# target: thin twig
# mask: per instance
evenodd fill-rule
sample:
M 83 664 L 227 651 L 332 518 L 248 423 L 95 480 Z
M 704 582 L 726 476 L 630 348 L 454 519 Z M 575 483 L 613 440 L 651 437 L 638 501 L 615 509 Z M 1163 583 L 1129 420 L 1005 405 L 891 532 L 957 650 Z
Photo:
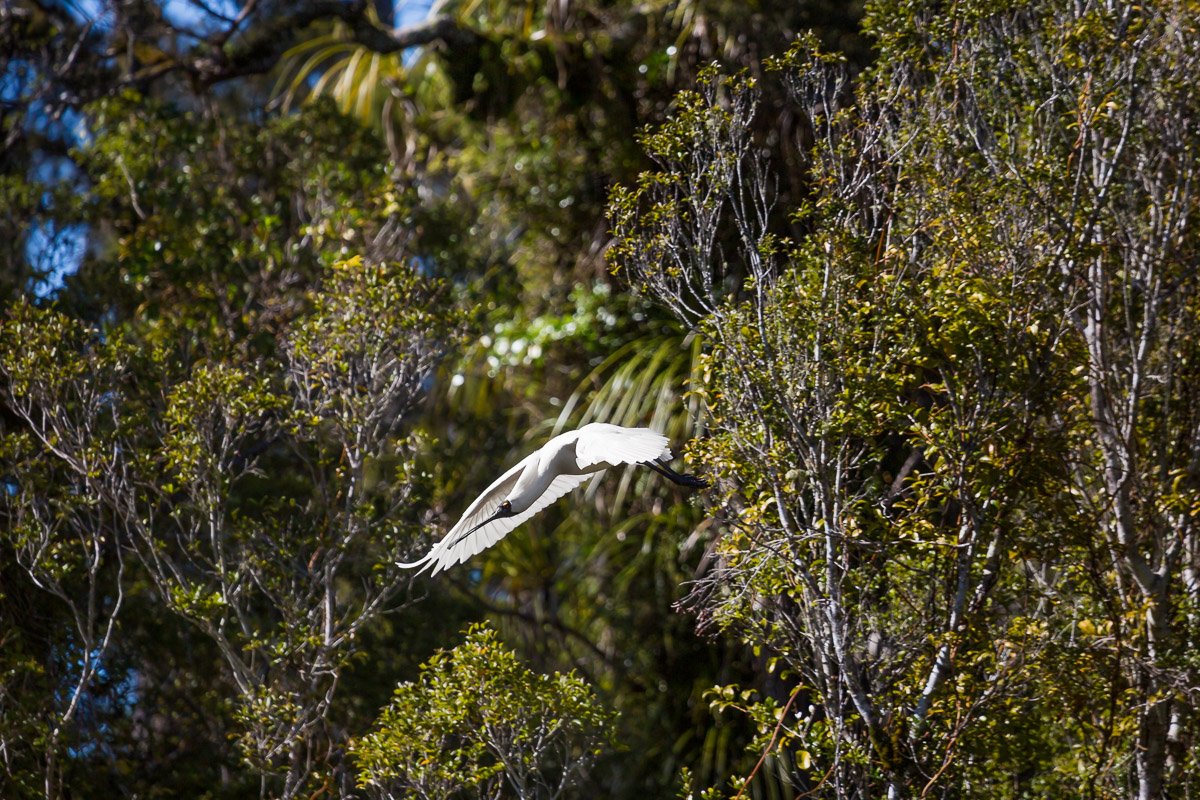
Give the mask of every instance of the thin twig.
M 799 684 L 795 688 L 781 712 L 770 741 L 756 764 L 733 800 L 739 800 L 744 792 L 759 770 L 773 748 L 788 712 L 803 685 Z

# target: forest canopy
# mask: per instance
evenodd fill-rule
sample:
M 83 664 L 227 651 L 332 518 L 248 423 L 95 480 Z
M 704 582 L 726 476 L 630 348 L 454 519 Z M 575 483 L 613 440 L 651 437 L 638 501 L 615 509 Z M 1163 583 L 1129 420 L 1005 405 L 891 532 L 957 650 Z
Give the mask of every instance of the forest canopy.
M 1200 243 L 1200 11 L 1193 2 L 1042 2 L 595 2 L 268 0 L 13 1 L 0 10 L 0 482 L 0 797 L 392 798 L 1190 797 L 1200 789 Z M 689 492 L 646 470 L 610 470 L 467 562 L 431 578 L 398 567 L 423 555 L 495 476 L 556 433 L 594 421 L 656 428 L 709 487 Z

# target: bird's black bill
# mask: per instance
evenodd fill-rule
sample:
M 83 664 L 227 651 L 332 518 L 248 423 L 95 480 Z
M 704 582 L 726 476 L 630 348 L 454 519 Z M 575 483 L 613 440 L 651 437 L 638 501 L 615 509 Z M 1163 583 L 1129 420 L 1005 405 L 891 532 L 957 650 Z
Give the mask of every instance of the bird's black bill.
M 502 508 L 497 510 L 494 514 L 489 517 L 469 530 L 461 534 L 451 543 L 450 547 L 454 547 L 466 538 L 476 531 L 492 522 L 512 514 L 506 514 Z
M 706 488 L 709 484 L 704 480 L 695 476 L 677 473 L 668 466 L 660 461 L 655 460 L 653 461 L 644 462 L 647 466 L 678 485 L 696 489 Z

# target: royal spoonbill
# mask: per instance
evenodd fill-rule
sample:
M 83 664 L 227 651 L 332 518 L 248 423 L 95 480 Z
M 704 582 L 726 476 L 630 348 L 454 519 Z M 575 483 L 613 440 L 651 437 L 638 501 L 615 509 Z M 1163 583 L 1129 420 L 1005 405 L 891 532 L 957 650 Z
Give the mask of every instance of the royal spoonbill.
M 553 437 L 543 447 L 527 456 L 492 483 L 467 509 L 461 518 L 429 553 L 417 561 L 397 564 L 403 568 L 432 568 L 431 575 L 459 563 L 493 545 L 508 533 L 597 472 L 616 465 L 637 464 L 647 466 L 675 483 L 692 488 L 704 488 L 708 483 L 696 477 L 675 472 L 665 462 L 672 458 L 666 436 L 647 428 L 632 428 L 603 423 L 591 423 L 576 430 Z

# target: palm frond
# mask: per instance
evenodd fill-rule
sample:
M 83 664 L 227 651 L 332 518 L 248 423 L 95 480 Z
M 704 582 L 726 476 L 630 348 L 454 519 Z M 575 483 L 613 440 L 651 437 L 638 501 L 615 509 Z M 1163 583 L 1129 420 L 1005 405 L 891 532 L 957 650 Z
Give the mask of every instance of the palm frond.
M 286 52 L 280 62 L 279 73 L 273 92 L 276 102 L 286 109 L 298 102 L 306 102 L 322 96 L 329 96 L 345 114 L 356 117 L 367 125 L 379 125 L 393 85 L 405 82 L 407 71 L 400 53 L 380 54 L 350 40 L 347 32 L 340 24 L 329 33 L 312 38 L 295 46 Z

